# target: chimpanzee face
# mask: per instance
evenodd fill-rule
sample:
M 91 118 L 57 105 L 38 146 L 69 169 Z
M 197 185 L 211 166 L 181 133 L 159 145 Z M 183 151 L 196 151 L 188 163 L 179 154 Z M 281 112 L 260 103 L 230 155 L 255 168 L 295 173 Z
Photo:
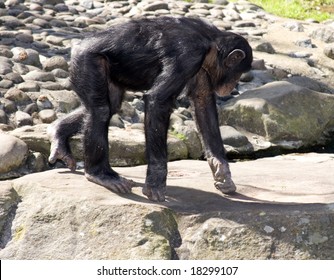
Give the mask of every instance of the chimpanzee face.
M 225 96 L 229 95 L 236 86 L 239 81 L 240 77 L 241 77 L 242 73 L 236 73 L 232 75 L 227 75 L 225 79 L 223 79 L 222 84 L 218 85 L 215 89 L 216 94 L 220 96 Z

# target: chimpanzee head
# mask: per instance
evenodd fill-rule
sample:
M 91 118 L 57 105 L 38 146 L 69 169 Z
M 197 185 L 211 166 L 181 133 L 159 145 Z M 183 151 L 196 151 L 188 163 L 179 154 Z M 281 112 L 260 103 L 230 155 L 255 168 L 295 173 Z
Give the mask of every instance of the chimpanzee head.
M 217 66 L 219 75 L 216 77 L 216 81 L 213 86 L 218 95 L 223 96 L 228 95 L 234 88 L 238 82 L 242 74 L 250 70 L 253 58 L 252 51 L 251 47 L 246 40 L 242 37 L 233 33 L 225 32 L 222 37 L 218 39 L 217 44 Z

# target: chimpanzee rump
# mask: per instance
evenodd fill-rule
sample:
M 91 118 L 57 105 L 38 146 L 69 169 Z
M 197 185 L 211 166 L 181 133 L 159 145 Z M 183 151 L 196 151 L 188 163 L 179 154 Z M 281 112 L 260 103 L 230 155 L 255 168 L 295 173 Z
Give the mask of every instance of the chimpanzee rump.
M 167 132 L 174 99 L 185 89 L 193 106 L 199 131 L 203 141 L 206 156 L 213 173 L 215 187 L 224 193 L 231 193 L 237 190 L 232 180 L 220 133 L 215 100 L 215 93 L 221 96 L 229 94 L 234 88 L 242 73 L 250 70 L 252 59 L 252 49 L 244 38 L 231 32 L 222 32 L 215 27 L 198 19 L 184 18 L 160 17 L 155 19 L 142 19 L 132 20 L 124 24 L 114 26 L 107 30 L 88 36 L 72 48 L 72 54 L 70 79 L 73 88 L 82 101 L 83 106 L 53 124 L 48 131 L 51 142 L 50 162 L 54 163 L 58 159 L 64 161 L 71 170 L 75 170 L 76 164 L 69 147 L 69 137 L 83 131 L 85 172 L 86 178 L 115 192 L 126 193 L 130 192 L 135 183 L 118 175 L 109 165 L 108 136 L 108 127 L 110 119 L 120 108 L 125 90 L 144 91 L 146 152 L 148 166 L 145 186 L 142 191 L 151 201 L 164 201 L 166 192 L 167 160 Z

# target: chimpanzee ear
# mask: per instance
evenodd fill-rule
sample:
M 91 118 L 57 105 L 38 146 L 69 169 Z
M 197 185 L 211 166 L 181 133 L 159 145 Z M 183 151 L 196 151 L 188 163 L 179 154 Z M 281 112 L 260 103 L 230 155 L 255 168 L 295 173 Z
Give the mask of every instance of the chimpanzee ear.
M 245 52 L 243 50 L 239 49 L 236 49 L 229 53 L 229 54 L 225 60 L 225 66 L 231 68 L 239 64 L 246 56 Z

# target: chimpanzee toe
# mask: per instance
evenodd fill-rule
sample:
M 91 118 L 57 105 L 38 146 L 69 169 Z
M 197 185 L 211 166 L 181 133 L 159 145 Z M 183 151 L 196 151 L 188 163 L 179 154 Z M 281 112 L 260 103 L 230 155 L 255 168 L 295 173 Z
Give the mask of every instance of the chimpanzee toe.
M 142 191 L 142 193 L 148 197 L 148 199 L 154 202 L 164 202 L 165 200 L 166 189 L 160 189 L 152 188 L 145 186 Z

